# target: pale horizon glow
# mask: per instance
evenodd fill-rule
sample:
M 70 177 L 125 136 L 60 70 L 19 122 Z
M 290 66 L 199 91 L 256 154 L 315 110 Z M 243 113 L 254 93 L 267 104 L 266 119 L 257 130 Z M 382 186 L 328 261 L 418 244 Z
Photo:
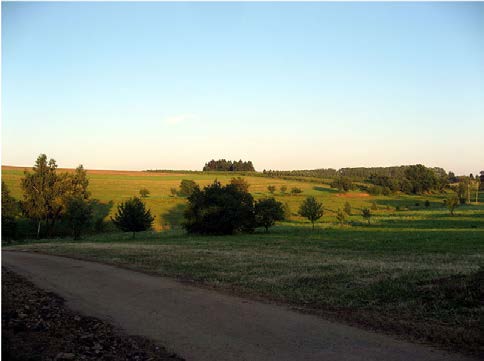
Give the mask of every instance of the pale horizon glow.
M 142 170 L 149 169 L 200 170 L 210 159 L 251 160 L 258 171 L 326 168 L 395 166 L 419 163 L 466 175 L 484 170 L 482 143 L 484 126 L 484 3 L 230 3 L 2 2 L 2 164 L 31 167 L 39 154 L 44 153 L 66 169 L 82 164 L 88 169 Z

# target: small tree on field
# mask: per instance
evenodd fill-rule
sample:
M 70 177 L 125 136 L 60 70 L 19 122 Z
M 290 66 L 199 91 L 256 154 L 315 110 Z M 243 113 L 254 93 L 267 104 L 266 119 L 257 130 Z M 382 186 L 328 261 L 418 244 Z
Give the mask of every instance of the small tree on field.
M 91 203 L 85 199 L 81 197 L 72 197 L 67 200 L 66 205 L 65 218 L 67 222 L 73 233 L 74 240 L 78 240 L 83 230 L 91 223 L 93 215 L 93 209 Z
M 275 190 L 276 192 L 276 187 L 273 185 L 269 185 L 267 188 L 270 193 L 273 194 L 274 194 Z
M 291 194 L 294 195 L 302 193 L 302 190 L 301 189 L 297 187 L 293 187 L 292 189 L 291 187 Z
M 430 203 L 429 200 L 426 200 L 424 204 L 426 208 L 430 207 Z
M 304 217 L 308 218 L 309 221 L 311 221 L 313 230 L 314 230 L 314 222 L 322 217 L 324 212 L 323 208 L 323 204 L 318 202 L 313 196 L 310 196 L 305 199 L 301 205 L 299 209 L 299 214 Z
M 192 180 L 182 180 L 180 184 L 180 190 L 179 194 L 187 197 L 191 195 L 195 190 L 199 188 L 197 184 L 197 183 Z
M 456 207 L 457 207 L 459 203 L 459 199 L 457 195 L 455 194 L 453 194 L 445 200 L 445 204 L 446 204 L 450 212 L 451 216 L 454 216 L 454 211 Z
M 287 186 L 286 185 L 282 185 L 281 187 L 280 185 L 280 192 L 283 194 L 285 194 L 287 190 Z
M 111 219 L 116 226 L 121 230 L 125 232 L 132 232 L 135 239 L 135 232 L 148 230 L 152 225 L 154 218 L 151 214 L 150 210 L 145 208 L 145 204 L 138 197 L 134 197 L 121 203 L 118 207 L 115 217 Z
M 150 192 L 147 188 L 144 188 L 140 189 L 139 193 L 142 198 L 147 198 L 149 196 Z
M 291 210 L 289 205 L 286 201 L 283 206 L 284 212 L 284 219 L 288 220 L 291 216 Z
M 267 233 L 269 227 L 273 226 L 276 221 L 284 220 L 284 208 L 282 203 L 277 201 L 273 198 L 269 198 L 260 200 L 255 203 L 255 214 L 256 226 L 264 226 Z
M 344 212 L 349 216 L 351 216 L 352 212 L 352 208 L 349 202 L 345 202 L 344 207 Z
M 177 188 L 172 187 L 171 189 L 170 187 L 170 192 L 172 197 L 176 197 L 178 193 L 178 192 Z
M 235 177 L 231 179 L 230 184 L 231 184 L 237 187 L 240 191 L 244 192 L 248 192 L 249 190 L 250 185 L 244 178 L 240 177 L 235 178 Z
M 370 221 L 372 216 L 370 209 L 367 208 L 363 208 L 362 210 L 362 214 L 363 218 L 364 218 L 368 221 L 368 225 L 370 225 Z
M 372 204 L 371 209 L 377 211 L 375 210 L 379 210 L 378 209 L 377 205 L 375 201 L 373 201 Z
M 336 214 L 336 218 L 339 224 L 342 225 L 346 222 L 347 215 L 348 214 L 340 209 L 338 209 Z

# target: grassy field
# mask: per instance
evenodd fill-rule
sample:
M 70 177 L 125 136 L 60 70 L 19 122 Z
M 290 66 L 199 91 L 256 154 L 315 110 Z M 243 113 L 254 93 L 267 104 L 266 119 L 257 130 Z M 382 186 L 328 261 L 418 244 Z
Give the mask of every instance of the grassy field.
M 313 195 L 323 201 L 327 210 L 316 230 L 312 232 L 309 224 L 296 216 L 265 233 L 261 231 L 247 235 L 206 237 L 188 235 L 179 229 L 140 233 L 134 242 L 129 234 L 113 233 L 91 236 L 75 242 L 67 239 L 27 241 L 8 247 L 94 260 L 193 282 L 199 285 L 245 296 L 289 304 L 306 311 L 414 339 L 474 353 L 482 351 L 483 286 L 484 242 L 484 204 L 458 207 L 453 218 L 442 204 L 442 195 L 415 197 L 400 195 L 372 197 L 353 192 L 342 196 L 327 185 L 257 177 L 246 177 L 256 198 L 269 195 L 266 188 L 269 184 L 301 187 L 304 192 L 299 196 L 277 195 L 278 199 L 289 203 L 294 214 L 304 196 Z M 133 172 L 92 172 L 90 176 L 90 188 L 94 197 L 104 201 L 119 201 L 136 194 L 141 187 L 147 187 L 152 193 L 146 201 L 158 219 L 158 229 L 162 228 L 159 219 L 184 203 L 185 199 L 169 197 L 169 189 L 178 185 L 181 179 L 193 179 L 203 185 L 212 181 L 216 176 L 212 174 L 160 174 Z M 346 200 L 352 204 L 355 215 L 350 217 L 351 225 L 337 226 L 332 211 L 342 206 Z M 19 181 L 23 171 L 3 168 L 3 177 L 16 197 L 20 198 Z M 361 218 L 359 208 L 370 206 L 373 201 L 379 206 L 369 227 Z M 223 182 L 228 182 L 230 175 L 216 175 Z M 427 198 L 432 203 L 428 209 L 422 205 Z M 396 205 L 405 210 L 395 210 Z
M 185 197 L 171 197 L 170 188 L 178 187 L 182 179 L 189 179 L 195 181 L 202 186 L 208 185 L 216 179 L 225 184 L 238 174 L 218 173 L 209 173 L 205 174 L 195 173 L 159 173 L 128 171 L 88 171 L 90 181 L 89 188 L 93 197 L 105 203 L 114 201 L 109 214 L 113 215 L 119 202 L 139 194 L 140 188 L 147 188 L 151 194 L 145 201 L 155 217 L 154 229 L 159 230 L 177 227 L 182 219 L 182 214 L 186 201 Z M 318 200 L 323 202 L 326 212 L 323 218 L 324 222 L 335 222 L 335 210 L 343 207 L 347 200 L 354 209 L 354 212 L 359 214 L 362 207 L 371 207 L 373 201 L 380 207 L 377 213 L 392 213 L 396 206 L 405 207 L 416 209 L 424 208 L 424 202 L 428 199 L 432 204 L 433 208 L 442 206 L 442 196 L 423 196 L 419 197 L 403 195 L 394 195 L 390 197 L 380 196 L 370 196 L 366 193 L 352 192 L 345 194 L 339 194 L 337 190 L 331 188 L 328 183 L 319 183 L 255 176 L 243 176 L 250 184 L 250 191 L 256 199 L 271 196 L 267 189 L 267 185 L 274 185 L 278 188 L 274 195 L 277 200 L 288 204 L 291 214 L 290 221 L 305 222 L 296 214 L 302 200 L 309 195 L 315 196 Z M 24 173 L 24 169 L 15 167 L 2 167 L 2 178 L 6 183 L 15 198 L 22 199 L 22 192 L 20 186 L 20 181 Z M 300 187 L 304 192 L 297 195 L 281 194 L 280 189 L 281 185 L 286 185 L 289 192 L 292 187 Z M 418 202 L 420 207 L 414 206 Z

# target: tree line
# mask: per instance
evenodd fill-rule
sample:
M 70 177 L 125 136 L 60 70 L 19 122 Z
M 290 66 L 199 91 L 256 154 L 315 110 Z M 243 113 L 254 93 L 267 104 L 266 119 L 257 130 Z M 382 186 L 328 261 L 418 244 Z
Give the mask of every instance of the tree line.
M 227 171 L 231 172 L 246 171 L 255 172 L 255 169 L 253 165 L 252 161 L 241 161 L 243 160 L 236 161 L 232 161 L 223 159 L 215 160 L 213 159 L 204 164 L 203 171 Z

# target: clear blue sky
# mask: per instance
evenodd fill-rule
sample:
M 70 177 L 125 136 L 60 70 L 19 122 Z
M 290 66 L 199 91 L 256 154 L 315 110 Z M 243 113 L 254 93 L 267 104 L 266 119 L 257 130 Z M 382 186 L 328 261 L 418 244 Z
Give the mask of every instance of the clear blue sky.
M 219 158 L 252 160 L 257 169 L 299 169 L 356 166 L 380 166 L 421 163 L 467 174 L 484 169 L 484 3 L 8 3 L 3 2 L 2 10 L 2 164 L 31 165 L 39 152 L 55 158 L 63 168 L 83 163 L 87 168 L 108 169 L 138 169 L 155 168 L 200 169 L 205 161 Z

